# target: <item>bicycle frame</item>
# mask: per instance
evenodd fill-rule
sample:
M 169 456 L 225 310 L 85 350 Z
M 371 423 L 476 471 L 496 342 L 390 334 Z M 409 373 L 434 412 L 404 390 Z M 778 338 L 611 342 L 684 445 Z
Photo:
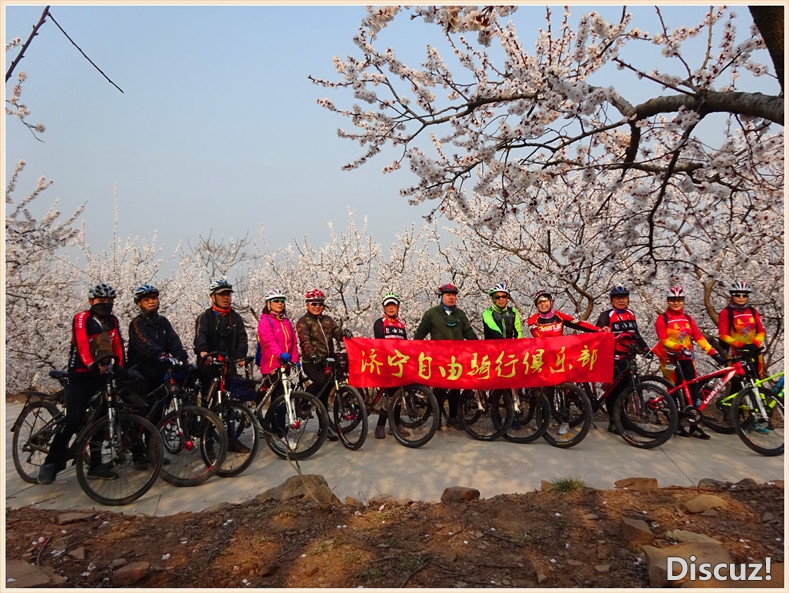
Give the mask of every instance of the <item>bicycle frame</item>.
M 297 380 L 293 377 L 292 366 L 279 365 L 281 366 L 275 371 L 277 375 L 276 379 L 269 384 L 256 408 L 256 413 L 262 417 L 264 407 L 273 401 L 273 394 L 278 385 L 282 384 L 284 399 L 286 406 L 286 424 L 293 429 L 298 429 L 301 425 L 301 420 L 298 416 L 291 400 L 291 394 L 294 389 L 294 384 Z
M 698 376 L 690 380 L 683 379 L 679 384 L 674 387 L 667 390 L 670 395 L 676 397 L 676 392 L 681 392 L 685 402 L 689 407 L 697 409 L 700 412 L 704 410 L 710 402 L 714 400 L 727 384 L 736 376 L 748 376 L 741 362 L 736 361 L 729 366 L 719 369 L 707 374 Z M 722 377 L 721 382 L 702 399 L 696 407 L 691 396 L 689 386 L 709 379 Z M 666 365 L 670 370 L 679 369 L 676 366 Z

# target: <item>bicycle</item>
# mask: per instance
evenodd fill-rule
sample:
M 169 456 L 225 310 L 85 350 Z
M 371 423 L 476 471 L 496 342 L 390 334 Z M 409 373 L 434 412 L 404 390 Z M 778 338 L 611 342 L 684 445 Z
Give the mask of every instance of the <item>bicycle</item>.
M 231 395 L 227 383 L 230 372 L 238 361 L 229 359 L 224 352 L 210 351 L 198 361 L 198 365 L 210 360 L 209 364 L 219 367 L 219 375 L 213 378 L 204 399 L 197 391 L 197 405 L 201 405 L 216 413 L 223 422 L 228 438 L 228 454 L 216 473 L 221 477 L 232 477 L 240 474 L 252 465 L 259 451 L 261 438 L 263 431 L 253 411 Z M 209 442 L 205 445 L 212 458 L 216 453 Z M 245 364 L 250 364 L 254 357 L 246 357 Z
M 551 411 L 547 396 L 541 389 L 537 388 L 510 389 L 513 402 L 513 419 L 503 436 L 508 441 L 521 444 L 531 443 L 542 437 L 548 427 Z
M 104 387 L 91 398 L 85 418 L 69 450 L 67 459 L 73 459 L 79 485 L 86 494 L 98 503 L 109 506 L 129 504 L 146 493 L 160 475 L 163 462 L 163 445 L 159 433 L 150 421 L 135 414 L 128 413 L 116 387 L 119 371 L 114 368 L 115 356 L 103 357 L 108 364 Z M 27 402 L 12 428 L 14 435 L 14 464 L 23 479 L 31 484 L 35 481 L 28 468 L 36 467 L 32 460 L 42 461 L 48 453 L 52 438 L 66 421 L 65 415 L 49 398 Z M 90 479 L 87 468 L 104 464 L 114 475 L 109 479 Z
M 347 383 L 348 371 L 348 362 L 347 353 L 339 352 L 334 355 L 324 359 L 324 374 L 330 378 L 320 390 L 316 397 L 323 402 L 325 394 L 327 403 L 326 409 L 331 411 L 333 422 L 333 427 L 330 419 L 330 428 L 335 430 L 342 444 L 350 450 L 357 450 L 362 447 L 367 438 L 368 426 L 368 419 L 364 399 L 357 389 Z
M 318 398 L 306 392 L 295 389 L 298 379 L 298 372 L 294 371 L 294 364 L 284 364 L 260 381 L 254 395 L 255 406 L 254 413 L 263 429 L 264 438 L 269 448 L 280 458 L 306 459 L 318 451 L 325 441 L 328 433 L 329 417 L 325 406 Z M 274 398 L 274 392 L 281 388 L 283 392 Z M 252 372 L 248 371 L 247 379 Z
M 509 390 L 501 389 L 496 389 L 488 391 L 476 389 L 463 390 L 458 399 L 458 422 L 465 432 L 476 440 L 487 441 L 493 441 L 505 434 L 511 425 L 514 414 L 513 399 Z
M 411 448 L 418 448 L 429 442 L 438 430 L 440 423 L 439 406 L 435 395 L 429 387 L 417 384 L 387 388 L 370 388 L 359 390 L 363 397 L 366 411 L 368 415 L 380 407 L 387 411 L 387 421 L 392 435 L 401 445 Z M 388 391 L 392 391 L 389 395 L 384 395 Z
M 156 399 L 147 416 L 149 420 L 159 417 L 162 412 L 157 428 L 162 437 L 164 449 L 164 462 L 161 474 L 163 480 L 176 486 L 196 486 L 204 483 L 218 472 L 228 453 L 228 437 L 224 424 L 217 414 L 202 406 L 186 403 L 197 399 L 194 390 L 194 376 L 196 368 L 171 357 L 164 379 L 164 384 L 145 399 Z
M 784 453 L 784 423 L 783 372 L 771 376 L 764 379 L 757 379 L 758 358 L 759 350 L 755 348 L 752 352 L 746 350 L 742 364 L 745 369 L 745 377 L 743 387 L 734 397 L 731 407 L 731 421 L 738 436 L 750 449 L 764 456 L 776 456 Z M 772 390 L 765 386 L 768 382 L 778 380 Z
M 651 449 L 666 443 L 676 431 L 679 422 L 677 406 L 674 399 L 668 397 L 668 391 L 673 385 L 670 381 L 659 375 L 641 373 L 635 360 L 640 351 L 633 350 L 625 358 L 625 370 L 618 375 L 612 383 L 604 384 L 603 389 L 596 389 L 593 385 L 585 384 L 588 393 L 592 394 L 591 400 L 594 413 L 602 408 L 604 402 L 609 401 L 615 391 L 620 392 L 612 403 L 612 419 L 619 434 L 627 444 L 638 448 Z M 620 422 L 616 422 L 617 408 L 619 412 Z

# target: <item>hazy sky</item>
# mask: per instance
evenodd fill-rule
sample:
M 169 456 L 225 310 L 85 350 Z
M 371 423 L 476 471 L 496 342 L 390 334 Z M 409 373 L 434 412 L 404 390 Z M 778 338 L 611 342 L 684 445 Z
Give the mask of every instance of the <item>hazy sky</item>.
M 259 226 L 263 222 L 269 244 L 275 249 L 306 235 L 315 248 L 329 240 L 327 220 L 332 219 L 338 232 L 347 229 L 347 208 L 353 209 L 358 226 L 367 215 L 369 233 L 385 246 L 413 220 L 419 229 L 430 206 L 410 207 L 397 191 L 416 180 L 406 168 L 392 175 L 382 175 L 381 168 L 395 157 L 393 152 L 349 173 L 340 168 L 362 152 L 360 146 L 336 136 L 337 127 L 351 127 L 349 122 L 317 106 L 316 99 L 327 96 L 341 106 L 350 106 L 349 95 L 315 86 L 307 76 L 336 79 L 331 57 L 357 54 L 351 40 L 365 13 L 365 6 L 71 6 L 54 4 L 50 10 L 63 29 L 123 92 L 119 92 L 85 59 L 50 20 L 41 29 L 17 69 L 28 72 L 22 100 L 33 111 L 27 120 L 47 126 L 39 141 L 17 119 L 6 116 L 5 166 L 9 173 L 21 158 L 28 164 L 14 195 L 19 200 L 34 188 L 39 175 L 56 181 L 39 201 L 39 213 L 57 197 L 65 215 L 84 203 L 88 242 L 94 250 L 104 250 L 110 241 L 114 211 L 113 186 L 118 183 L 121 238 L 138 235 L 149 242 L 156 230 L 167 257 L 180 241 L 211 233 L 216 240 L 248 236 L 260 244 Z M 384 32 L 400 57 L 413 64 L 421 62 L 425 43 L 418 40 L 419 23 L 406 21 Z M 5 40 L 28 37 L 44 6 L 11 6 L 4 3 Z M 523 43 L 529 47 L 545 12 L 545 7 L 521 8 L 514 16 Z M 694 24 L 706 8 L 698 7 L 687 24 Z M 575 7 L 573 22 L 590 8 Z M 6 69 L 19 50 L 15 49 L 6 54 Z M 611 6 L 608 18 L 616 18 L 622 10 Z M 687 7 L 666 12 L 682 16 Z M 631 102 L 633 89 L 624 89 Z M 5 84 L 8 94 L 15 79 Z

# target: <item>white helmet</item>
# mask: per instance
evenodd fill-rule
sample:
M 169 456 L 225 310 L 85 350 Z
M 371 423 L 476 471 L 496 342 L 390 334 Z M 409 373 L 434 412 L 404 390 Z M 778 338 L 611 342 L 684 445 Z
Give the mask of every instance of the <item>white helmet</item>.
M 675 285 L 668 289 L 667 298 L 685 298 L 685 294 L 684 287 L 680 285 Z
M 278 298 L 286 299 L 286 295 L 280 290 L 275 288 L 268 291 L 265 297 L 265 301 L 269 301 L 273 299 Z
M 746 282 L 741 281 L 737 281 L 732 284 L 729 290 L 730 293 L 750 293 L 752 289 L 750 285 Z
M 503 292 L 509 296 L 510 292 L 506 284 L 504 283 L 498 283 L 489 288 L 488 294 L 492 297 L 495 293 L 499 292 Z

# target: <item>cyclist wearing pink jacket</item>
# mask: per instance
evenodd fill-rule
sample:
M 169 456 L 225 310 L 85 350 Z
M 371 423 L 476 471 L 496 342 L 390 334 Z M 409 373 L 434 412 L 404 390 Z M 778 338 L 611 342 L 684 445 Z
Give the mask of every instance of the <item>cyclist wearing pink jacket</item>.
M 283 363 L 289 363 L 299 364 L 299 358 L 296 333 L 292 324 L 286 315 L 285 303 L 286 299 L 285 295 L 278 289 L 272 289 L 267 293 L 264 308 L 260 317 L 257 333 L 261 351 L 259 366 L 263 376 L 267 375 L 275 370 Z

